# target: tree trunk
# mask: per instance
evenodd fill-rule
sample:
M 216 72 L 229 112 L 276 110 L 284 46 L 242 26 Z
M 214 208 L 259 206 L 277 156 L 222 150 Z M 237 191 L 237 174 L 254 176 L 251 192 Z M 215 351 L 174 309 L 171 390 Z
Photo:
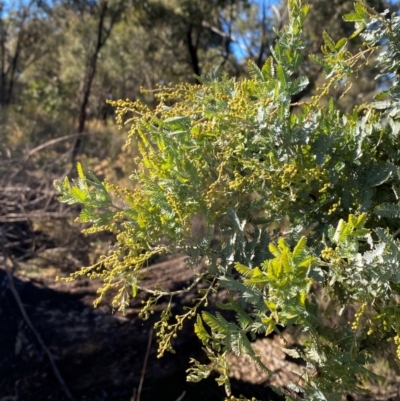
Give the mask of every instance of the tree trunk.
M 78 133 L 82 134 L 85 130 L 87 115 L 87 109 L 92 85 L 96 72 L 98 57 L 101 49 L 104 45 L 111 31 L 112 25 L 106 35 L 103 35 L 104 22 L 108 7 L 108 0 L 104 0 L 101 4 L 98 27 L 96 46 L 92 55 L 90 58 L 84 80 L 82 100 L 80 106 L 78 125 Z M 73 146 L 71 158 L 72 165 L 74 164 L 80 150 L 82 142 L 82 136 L 78 136 Z
M 6 62 L 5 47 L 6 35 L 4 26 L 3 15 L 3 4 L 0 3 L 0 50 L 1 54 L 0 65 L 0 104 L 3 108 L 4 106 L 6 86 L 6 75 L 5 68 Z
M 24 33 L 24 24 L 29 12 L 29 8 L 27 8 L 22 15 L 17 40 L 15 52 L 8 67 L 6 68 L 7 49 L 6 48 L 7 33 L 3 25 L 5 23 L 1 15 L 0 25 L 1 33 L 0 31 L 1 62 L 0 60 L 1 65 L 0 90 L 0 105 L 5 108 L 11 101 L 15 80 L 16 82 L 16 74 L 18 63 L 20 57 L 21 49 Z
M 192 34 L 193 26 L 191 23 L 188 28 L 186 36 L 187 36 L 187 43 L 190 59 L 192 68 L 194 72 L 197 76 L 201 76 L 201 72 L 197 51 L 197 42 L 195 45 L 193 42 Z
M 12 97 L 13 90 L 16 76 L 16 72 L 19 58 L 21 49 L 21 44 L 23 37 L 23 27 L 21 26 L 18 36 L 16 48 L 10 67 L 8 89 L 5 93 L 4 104 L 5 105 L 6 105 L 10 104 Z

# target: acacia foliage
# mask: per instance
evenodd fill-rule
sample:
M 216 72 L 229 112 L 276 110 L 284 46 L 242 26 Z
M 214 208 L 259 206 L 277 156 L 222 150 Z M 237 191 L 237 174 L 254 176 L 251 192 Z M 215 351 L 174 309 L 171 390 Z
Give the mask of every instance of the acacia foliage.
M 192 289 L 200 282 L 207 283 L 186 313 L 173 317 L 170 308 L 164 310 L 158 323 L 159 355 L 172 348 L 171 341 L 187 319 L 196 317 L 194 328 L 212 364 L 204 366 L 195 360 L 188 374 L 189 380 L 199 381 L 216 368 L 220 374 L 218 381 L 230 393 L 226 356 L 228 352 L 247 353 L 261 369 L 268 370 L 252 349 L 251 340 L 257 335 L 276 332 L 283 336 L 281 328 L 296 325 L 303 329 L 305 339 L 299 348 L 283 350 L 292 357 L 304 359 L 306 364 L 299 381 L 276 391 L 285 393 L 287 400 L 340 400 L 348 392 L 360 392 L 359 379 L 374 376 L 368 368 L 377 352 L 385 352 L 393 368 L 399 370 L 400 350 L 391 355 L 389 343 L 400 344 L 400 327 L 398 300 L 400 293 L 398 222 L 400 215 L 400 162 L 399 131 L 400 93 L 397 72 L 400 50 L 400 17 L 379 13 L 357 1 L 354 12 L 343 17 L 356 25 L 353 36 L 361 35 L 364 43 L 357 55 L 347 51 L 348 37 L 335 42 L 324 32 L 323 57 L 312 55 L 311 60 L 323 67 L 327 81 L 310 102 L 298 104 L 294 113 L 291 98 L 308 84 L 307 77 L 297 75 L 302 63 L 302 28 L 309 8 L 298 0 L 289 0 L 290 22 L 281 32 L 270 57 L 261 69 L 249 62 L 249 78 L 238 81 L 216 74 L 202 78 L 202 85 L 182 84 L 172 88 L 160 87 L 156 93 L 159 104 L 154 111 L 139 102 L 115 101 L 119 123 L 131 126 L 127 146 L 136 141 L 140 151 L 136 170 L 131 174 L 132 188 L 124 188 L 98 179 L 78 166 L 79 178 L 71 183 L 68 178 L 55 183 L 63 202 L 83 204 L 79 220 L 88 224 L 87 233 L 107 230 L 116 234 L 116 244 L 98 263 L 74 273 L 70 279 L 83 275 L 104 280 L 99 299 L 113 286 L 119 290 L 112 303 L 123 311 L 140 289 L 151 294 L 141 312 L 145 318 L 160 298 L 178 295 L 158 288 L 143 290 L 141 282 L 149 256 L 166 252 L 187 255 L 188 266 L 197 266 L 205 259 L 207 270 L 194 270 Z M 351 78 L 361 70 L 374 52 L 377 68 L 386 85 L 373 102 L 360 104 L 347 114 L 340 112 L 332 99 L 325 105 L 333 85 L 345 95 Z M 353 306 L 357 310 L 353 320 L 332 328 L 323 316 L 323 310 L 315 291 L 330 297 L 333 315 Z M 229 296 L 216 315 L 205 310 L 210 294 L 227 289 Z M 192 217 L 199 214 L 205 217 L 206 234 L 199 238 L 193 231 Z M 224 309 L 236 313 L 236 320 L 230 321 L 224 317 Z

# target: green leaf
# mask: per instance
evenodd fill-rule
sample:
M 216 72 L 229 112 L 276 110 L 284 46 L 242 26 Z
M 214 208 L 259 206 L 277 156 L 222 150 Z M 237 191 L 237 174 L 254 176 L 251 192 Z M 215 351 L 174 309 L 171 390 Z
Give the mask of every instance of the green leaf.
M 252 320 L 245 310 L 231 297 L 229 297 L 229 298 L 226 304 L 225 304 L 218 302 L 217 305 L 220 309 L 227 310 L 232 310 L 236 312 L 237 316 L 237 320 L 239 324 L 242 329 L 246 329 L 252 322 Z
M 132 281 L 132 296 L 134 299 L 137 295 L 137 279 L 135 276 Z
M 355 225 L 353 226 L 356 228 L 360 228 L 364 227 L 365 224 L 367 220 L 367 215 L 366 213 L 362 213 L 357 217 L 357 221 Z
M 85 177 L 82 166 L 80 162 L 77 163 L 77 168 L 78 176 L 81 180 L 85 180 Z
M 252 271 L 252 277 L 259 277 L 264 275 L 262 271 L 261 271 L 259 267 L 255 267 Z
M 245 332 L 241 331 L 239 333 L 241 337 L 242 343 L 244 347 L 246 352 L 257 365 L 259 369 L 267 373 L 272 373 L 265 365 L 262 361 L 259 355 L 256 354 Z
M 277 74 L 279 81 L 281 84 L 283 89 L 285 89 L 288 87 L 288 83 L 286 73 L 283 66 L 280 64 L 278 64 L 277 67 Z
M 194 329 L 197 336 L 203 343 L 207 343 L 211 337 L 210 336 L 206 330 L 203 324 L 203 322 L 200 315 L 198 313 L 196 322 L 194 325 Z
M 367 185 L 371 187 L 374 187 L 379 186 L 388 181 L 392 174 L 392 172 L 390 168 L 390 167 L 391 166 L 378 164 L 374 166 L 370 169 L 369 174 L 367 178 Z
M 205 311 L 202 312 L 202 317 L 205 323 L 218 333 L 227 334 L 228 334 L 230 330 L 229 323 L 224 320 L 220 314 L 218 318 Z
M 63 182 L 62 184 L 59 180 L 54 180 L 53 183 L 53 185 L 57 192 L 63 192 L 64 188 Z
M 388 96 L 390 92 L 388 91 L 383 91 L 374 96 L 374 99 L 378 101 L 381 101 L 388 97 Z
M 289 247 L 285 239 L 283 238 L 279 238 L 278 243 L 279 248 L 282 252 L 285 251 L 287 252 L 290 251 Z
M 365 7 L 362 3 L 361 1 L 358 1 L 354 3 L 355 12 L 358 14 L 359 14 L 365 15 Z
M 363 22 L 365 18 L 364 15 L 364 13 L 351 13 L 347 14 L 342 17 L 345 22 Z
M 248 68 L 249 73 L 252 79 L 256 80 L 254 81 L 263 82 L 264 80 L 264 75 L 263 73 L 257 65 L 252 60 L 248 60 L 247 66 Z
M 268 247 L 270 252 L 273 256 L 278 257 L 281 255 L 282 251 L 277 247 L 276 246 L 276 245 L 271 243 Z
M 72 187 L 70 191 L 71 196 L 79 202 L 84 203 L 88 196 L 87 192 L 84 190 L 78 187 Z
M 292 83 L 290 90 L 291 95 L 294 95 L 301 92 L 302 91 L 308 86 L 309 82 L 308 78 L 306 77 L 302 77 L 295 79 Z
M 236 262 L 234 266 L 237 271 L 243 276 L 247 278 L 251 278 L 253 275 L 254 274 L 253 269 L 249 268 L 238 262 Z
M 313 54 L 312 53 L 309 57 L 314 63 L 324 68 L 328 68 L 329 66 L 329 65 L 324 58 L 322 58 Z
M 341 38 L 335 45 L 335 50 L 338 52 L 342 51 L 346 45 L 347 43 L 347 38 Z
M 364 31 L 367 25 L 366 24 L 364 21 L 362 21 L 358 23 L 358 27 L 355 32 L 351 35 L 350 35 L 349 39 L 352 39 L 356 37 L 362 32 Z
M 383 204 L 376 206 L 374 211 L 376 215 L 380 216 L 381 217 L 396 218 L 400 218 L 400 205 L 392 203 L 383 203 Z
M 331 52 L 335 52 L 336 51 L 336 47 L 335 43 L 325 30 L 323 32 L 323 38 L 324 42 L 328 47 Z
M 345 223 L 343 219 L 340 219 L 340 220 L 337 226 L 336 230 L 332 239 L 332 241 L 338 244 L 341 240 L 342 239 L 342 235 L 345 225 Z
M 261 70 L 264 78 L 265 80 L 269 80 L 274 78 L 275 72 L 274 61 L 272 57 L 270 56 L 269 56 Z
M 79 221 L 83 223 L 89 222 L 94 220 L 94 215 L 86 208 L 82 210 L 79 215 Z
M 277 310 L 277 306 L 274 302 L 267 300 L 264 301 L 266 306 L 268 307 L 271 312 L 275 312 Z
M 187 124 L 190 120 L 188 116 L 172 116 L 174 117 L 170 117 L 163 120 L 164 123 L 178 123 L 183 124 L 181 123 Z
M 307 238 L 304 236 L 302 236 L 296 245 L 294 249 L 292 254 L 293 262 L 296 264 L 304 257 L 305 249 L 307 241 Z
M 65 177 L 63 181 L 63 185 L 66 190 L 70 190 L 71 189 L 71 185 L 69 181 L 68 177 Z
M 268 263 L 268 268 L 267 275 L 268 279 L 270 279 L 275 280 L 280 279 L 282 273 L 283 267 L 281 261 L 276 258 L 277 259 L 270 260 Z

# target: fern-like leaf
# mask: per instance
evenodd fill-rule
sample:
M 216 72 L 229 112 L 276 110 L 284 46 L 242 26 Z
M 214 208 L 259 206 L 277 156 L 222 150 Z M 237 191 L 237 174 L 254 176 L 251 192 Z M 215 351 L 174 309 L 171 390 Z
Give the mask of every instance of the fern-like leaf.
M 237 261 L 234 266 L 237 271 L 243 276 L 247 278 L 251 278 L 253 275 L 253 269 L 249 268 L 238 262 Z
M 202 313 L 202 317 L 205 323 L 212 329 L 216 332 L 219 333 L 225 334 L 225 335 L 229 334 L 230 329 L 230 325 L 225 319 L 224 320 L 220 314 L 216 317 L 212 315 L 208 312 L 207 311 L 203 311 Z
M 194 323 L 194 328 L 195 332 L 198 337 L 203 343 L 207 343 L 209 341 L 210 337 L 203 324 L 203 323 L 202 319 L 200 315 L 197 315 L 197 319 L 195 325 Z
M 263 73 L 257 65 L 251 60 L 249 60 L 247 64 L 248 70 L 251 77 L 253 79 L 257 81 L 262 82 L 264 81 L 264 77 Z
M 392 203 L 384 203 L 382 204 L 377 206 L 374 211 L 376 215 L 381 216 L 379 217 L 396 218 L 400 218 L 400 205 Z
M 301 262 L 305 255 L 305 254 L 307 239 L 305 236 L 302 236 L 296 245 L 293 251 L 292 256 L 293 263 L 297 265 L 298 264 Z
M 264 64 L 264 65 L 262 68 L 262 73 L 264 77 L 266 80 L 273 79 L 275 75 L 275 70 L 273 58 L 270 55 Z
M 217 302 L 217 306 L 221 309 L 226 310 L 232 310 L 236 312 L 237 316 L 237 320 L 239 324 L 242 329 L 246 329 L 248 326 L 252 324 L 252 320 L 248 314 L 246 312 L 231 296 L 226 304 L 218 303 Z

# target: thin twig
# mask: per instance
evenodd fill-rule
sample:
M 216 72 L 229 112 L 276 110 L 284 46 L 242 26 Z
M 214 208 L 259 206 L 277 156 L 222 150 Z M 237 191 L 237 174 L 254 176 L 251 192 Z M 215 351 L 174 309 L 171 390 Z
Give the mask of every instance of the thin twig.
M 152 338 L 153 332 L 153 327 L 151 327 L 149 332 L 149 336 L 145 358 L 143 364 L 142 373 L 141 371 L 141 376 L 138 388 L 137 397 L 137 401 L 140 401 L 140 398 L 143 384 L 146 370 L 147 368 L 147 364 L 150 351 L 151 347 Z
M 3 258 L 3 263 L 8 279 L 9 288 L 13 295 L 23 317 L 28 326 L 36 338 L 43 350 L 47 355 L 52 368 L 55 375 L 57 379 L 60 384 L 62 389 L 69 400 L 74 401 L 76 400 L 72 395 L 62 377 L 58 369 L 53 356 L 49 349 L 46 345 L 38 332 L 35 328 L 27 313 L 14 284 L 13 275 L 11 269 L 8 265 L 7 254 L 5 244 L 5 235 L 4 230 L 1 230 L 1 247 Z
M 137 286 L 137 289 L 155 296 L 170 296 L 179 295 L 190 292 L 204 277 L 208 275 L 208 272 L 199 275 L 193 282 L 189 287 L 174 291 L 152 290 L 139 286 Z
M 181 401 L 184 397 L 186 395 L 186 391 L 182 391 L 184 392 L 174 401 Z
M 94 134 L 94 132 L 85 132 L 81 133 L 75 133 L 62 136 L 48 141 L 43 143 L 32 149 L 27 153 L 26 157 L 29 157 L 35 153 L 49 146 L 51 146 L 60 142 L 70 139 L 83 136 L 88 135 Z
M 131 401 L 136 401 L 136 396 L 137 390 L 138 389 L 134 388 L 133 394 L 131 398 Z

